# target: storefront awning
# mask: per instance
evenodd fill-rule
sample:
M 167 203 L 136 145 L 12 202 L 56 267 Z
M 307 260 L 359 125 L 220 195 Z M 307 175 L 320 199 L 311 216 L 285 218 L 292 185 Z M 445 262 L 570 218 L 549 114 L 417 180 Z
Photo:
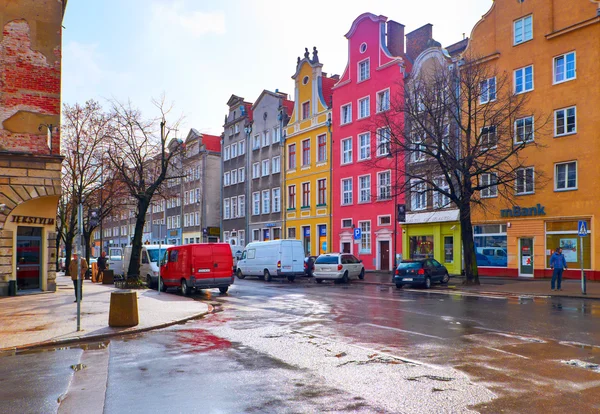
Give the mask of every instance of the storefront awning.
M 438 222 L 450 222 L 459 220 L 459 209 L 454 209 L 452 210 L 433 211 L 418 213 L 406 213 L 406 220 L 404 224 L 418 224 Z

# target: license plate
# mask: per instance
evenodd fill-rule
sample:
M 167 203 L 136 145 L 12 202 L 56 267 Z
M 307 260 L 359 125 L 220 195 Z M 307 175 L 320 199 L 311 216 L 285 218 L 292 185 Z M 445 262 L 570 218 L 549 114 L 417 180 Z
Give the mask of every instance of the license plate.
M 413 278 L 404 278 L 401 280 L 406 281 L 413 281 Z

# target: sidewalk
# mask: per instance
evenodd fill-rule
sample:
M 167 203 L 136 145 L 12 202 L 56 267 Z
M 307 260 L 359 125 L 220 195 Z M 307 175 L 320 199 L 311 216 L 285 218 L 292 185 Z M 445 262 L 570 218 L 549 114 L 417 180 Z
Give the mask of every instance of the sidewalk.
M 76 332 L 77 305 L 74 301 L 75 297 L 71 277 L 57 275 L 57 291 L 53 293 L 30 294 L 0 299 L 0 351 L 27 348 L 33 346 L 62 344 L 83 340 L 100 339 L 120 334 L 138 332 L 159 328 L 201 316 L 209 311 L 209 306 L 205 303 L 177 295 L 166 293 L 159 294 L 154 290 L 138 290 L 138 303 L 139 325 L 129 328 L 113 328 L 108 326 L 109 309 L 111 292 L 119 290 L 110 285 L 93 284 L 89 281 L 83 281 L 83 299 L 81 303 L 81 332 Z
M 480 277 L 480 286 L 463 286 L 464 277 L 451 277 L 448 287 L 437 284 L 432 285 L 432 290 L 436 291 L 459 292 L 466 292 L 474 294 L 486 294 L 510 296 L 541 296 L 594 299 L 600 299 L 600 283 L 587 281 L 586 290 L 587 294 L 583 295 L 581 289 L 581 281 L 571 279 L 562 281 L 562 291 L 552 291 L 550 288 L 550 279 L 531 279 L 503 277 L 490 277 L 484 276 Z M 353 283 L 362 283 L 394 286 L 391 273 L 371 272 L 365 274 L 365 279 L 361 280 L 353 281 Z

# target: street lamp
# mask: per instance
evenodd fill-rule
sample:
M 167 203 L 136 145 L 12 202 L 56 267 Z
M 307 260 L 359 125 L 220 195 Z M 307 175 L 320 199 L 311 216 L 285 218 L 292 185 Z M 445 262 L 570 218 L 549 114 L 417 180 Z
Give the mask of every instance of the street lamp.
M 50 151 L 50 154 L 52 154 L 52 148 L 53 130 L 57 130 L 55 131 L 58 132 L 58 126 L 51 124 L 40 124 L 38 128 L 39 131 L 41 132 L 44 126 L 47 130 L 47 145 Z

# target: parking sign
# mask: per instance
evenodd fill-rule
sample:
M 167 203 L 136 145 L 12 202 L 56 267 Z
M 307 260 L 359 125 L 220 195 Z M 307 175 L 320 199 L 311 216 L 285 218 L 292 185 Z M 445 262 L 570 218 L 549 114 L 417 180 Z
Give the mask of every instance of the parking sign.
M 356 240 L 360 240 L 361 238 L 361 233 L 362 233 L 360 228 L 355 228 L 354 231 L 354 239 Z

